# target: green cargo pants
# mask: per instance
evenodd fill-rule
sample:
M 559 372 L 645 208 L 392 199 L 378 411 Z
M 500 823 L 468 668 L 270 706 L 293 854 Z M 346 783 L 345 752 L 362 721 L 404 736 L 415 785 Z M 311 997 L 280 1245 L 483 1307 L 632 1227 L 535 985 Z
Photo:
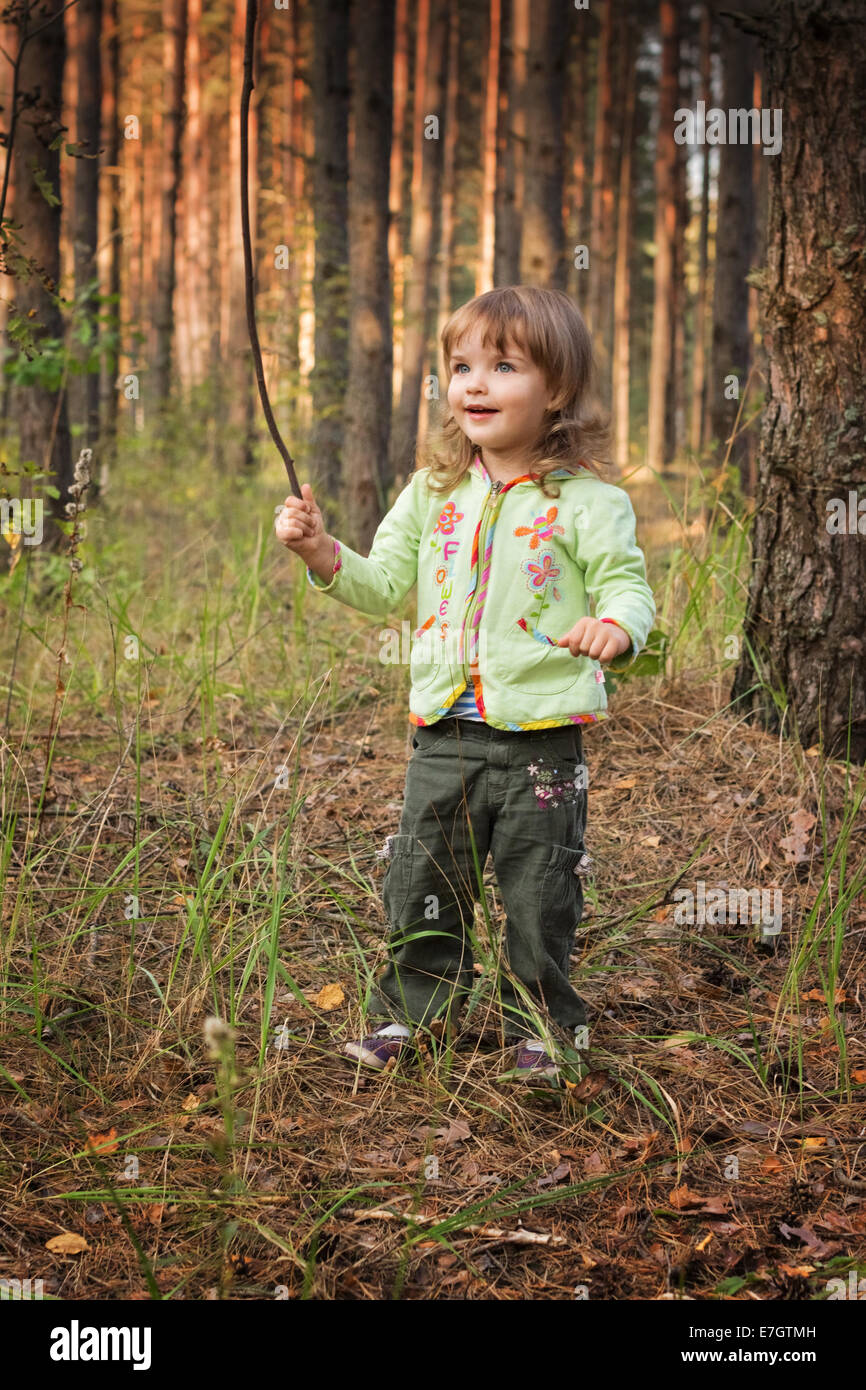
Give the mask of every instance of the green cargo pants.
M 506 914 L 504 955 L 511 973 L 554 1022 L 569 1033 L 587 1021 L 583 1003 L 569 981 L 570 954 L 584 904 L 580 876 L 589 865 L 583 842 L 587 807 L 587 779 L 580 726 L 568 725 L 546 730 L 511 732 L 470 720 L 447 717 L 430 726 L 415 727 L 399 832 L 388 837 L 382 857 L 387 859 L 382 898 L 390 928 L 388 968 L 370 993 L 369 1014 L 423 1027 L 443 1015 L 454 1021 L 476 980 L 467 928 L 475 931 L 474 906 L 480 895 L 472 842 L 482 871 L 489 851 Z M 500 972 L 499 983 L 505 1042 L 537 1032 L 520 991 Z

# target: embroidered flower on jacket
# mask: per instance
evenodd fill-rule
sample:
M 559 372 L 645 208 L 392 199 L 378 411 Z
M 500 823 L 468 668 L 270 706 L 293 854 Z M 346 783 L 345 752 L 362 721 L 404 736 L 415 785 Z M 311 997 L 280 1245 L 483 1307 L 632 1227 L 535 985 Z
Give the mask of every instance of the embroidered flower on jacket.
M 543 589 L 547 584 L 551 584 L 553 596 L 555 600 L 561 599 L 561 593 L 552 582 L 561 575 L 561 570 L 555 563 L 553 555 L 546 551 L 538 557 L 538 562 L 528 560 L 521 562 L 521 569 L 528 575 L 528 586 L 531 591 L 537 592 Z
M 456 511 L 456 504 L 452 499 L 443 508 L 433 533 L 434 535 L 438 532 L 444 535 L 453 535 L 456 523 L 463 519 L 464 513 Z
M 536 517 L 531 527 L 517 527 L 512 534 L 516 536 L 530 536 L 529 548 L 533 550 L 537 549 L 540 540 L 550 540 L 554 534 L 564 535 L 564 528 L 560 525 L 555 523 L 558 512 L 557 506 L 552 506 L 547 511 L 545 515 Z

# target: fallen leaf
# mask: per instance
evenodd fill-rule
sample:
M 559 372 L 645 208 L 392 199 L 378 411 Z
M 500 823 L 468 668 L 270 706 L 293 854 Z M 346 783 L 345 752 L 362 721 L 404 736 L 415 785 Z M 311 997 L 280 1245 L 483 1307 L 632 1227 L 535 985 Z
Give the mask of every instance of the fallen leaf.
M 637 777 L 621 778 L 613 784 L 614 788 L 625 789 L 634 788 L 637 784 Z
M 578 1104 L 584 1104 L 591 1100 L 605 1088 L 609 1080 L 609 1074 L 602 1070 L 589 1071 L 578 1083 L 567 1083 L 569 1101 Z
M 781 1262 L 777 1267 L 779 1272 L 789 1278 L 806 1278 L 815 1272 L 815 1267 L 808 1265 L 791 1266 Z
M 79 1254 L 91 1248 L 84 1237 L 76 1233 L 65 1231 L 49 1239 L 45 1244 L 45 1248 L 53 1253 L 62 1254 Z
M 331 1011 L 339 1007 L 344 1001 L 344 993 L 342 987 L 339 983 L 324 985 L 313 1001 L 314 1005 L 324 1011 Z
M 117 1151 L 119 1146 L 117 1140 L 117 1130 L 113 1126 L 107 1134 L 88 1134 L 87 1139 L 87 1148 L 95 1152 L 108 1153 Z
M 188 1114 L 193 1112 L 198 1109 L 199 1103 L 199 1098 L 194 1094 L 189 1094 L 184 1101 L 182 1105 L 182 1110 Z
M 658 847 L 661 842 L 661 837 L 657 835 L 650 835 L 652 836 L 643 837 L 640 841 L 640 843 L 649 847 Z
M 816 817 L 803 809 L 797 809 L 791 819 L 792 829 L 789 835 L 780 839 L 779 843 L 784 852 L 785 862 L 792 864 L 808 863 L 811 857 L 808 852 L 809 832 L 816 823 Z

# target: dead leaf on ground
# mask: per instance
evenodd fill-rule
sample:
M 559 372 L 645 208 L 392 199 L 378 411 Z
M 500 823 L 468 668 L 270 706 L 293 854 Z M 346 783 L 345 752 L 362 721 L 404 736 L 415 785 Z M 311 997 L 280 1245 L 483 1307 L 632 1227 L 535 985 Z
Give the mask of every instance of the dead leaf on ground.
M 324 985 L 312 1001 L 315 1006 L 324 1011 L 331 1011 L 339 1007 L 344 1001 L 344 992 L 342 986 L 338 983 Z
M 49 1239 L 45 1244 L 45 1248 L 53 1253 L 70 1255 L 81 1253 L 91 1248 L 84 1237 L 76 1233 L 65 1231 Z
M 779 843 L 784 853 L 784 858 L 787 863 L 795 865 L 809 862 L 811 856 L 808 851 L 809 841 L 809 833 L 816 822 L 815 816 L 803 809 L 797 809 L 791 819 L 792 830 L 788 836 L 779 839 Z
M 102 1153 L 108 1153 L 117 1151 L 118 1147 L 116 1127 L 112 1127 L 107 1134 L 87 1134 L 87 1148 L 92 1151 Z

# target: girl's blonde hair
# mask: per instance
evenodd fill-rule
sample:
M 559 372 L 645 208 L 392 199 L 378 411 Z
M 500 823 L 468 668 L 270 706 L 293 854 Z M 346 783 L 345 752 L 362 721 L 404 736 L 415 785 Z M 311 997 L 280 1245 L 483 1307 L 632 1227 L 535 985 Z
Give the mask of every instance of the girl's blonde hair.
M 480 325 L 483 345 L 505 354 L 511 342 L 525 351 L 544 376 L 554 399 L 547 426 L 529 456 L 527 470 L 546 497 L 559 497 L 559 487 L 545 479 L 552 470 L 564 467 L 577 471 L 582 466 L 603 477 L 599 464 L 610 464 L 610 418 L 585 406 L 585 400 L 594 376 L 592 340 L 581 313 L 566 294 L 555 289 L 518 285 L 492 289 L 459 307 L 444 325 L 441 336 L 447 390 L 451 377 L 450 358 L 462 339 Z M 442 421 L 418 450 L 418 466 L 429 466 L 428 489 L 434 493 L 450 491 L 463 477 L 482 448 L 472 443 L 457 423 L 446 402 Z

